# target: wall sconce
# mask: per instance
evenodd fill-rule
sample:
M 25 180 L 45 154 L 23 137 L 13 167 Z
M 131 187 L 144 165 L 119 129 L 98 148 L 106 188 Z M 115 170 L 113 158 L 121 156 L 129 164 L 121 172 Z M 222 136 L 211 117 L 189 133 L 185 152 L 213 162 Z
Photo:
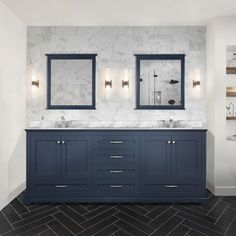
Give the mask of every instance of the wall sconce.
M 35 81 L 32 81 L 32 87 L 38 87 L 39 89 L 39 80 Z
M 105 80 L 105 89 L 108 85 L 108 87 L 112 88 L 112 80 L 107 81 L 109 80 Z
M 193 81 L 193 88 L 199 86 L 200 86 L 200 81 L 194 80 Z
M 34 69 L 32 72 L 32 79 L 31 83 L 32 89 L 34 92 L 36 88 L 39 88 L 39 80 L 36 80 L 36 77 Z
M 122 80 L 122 88 L 129 88 L 129 79 L 128 81 Z

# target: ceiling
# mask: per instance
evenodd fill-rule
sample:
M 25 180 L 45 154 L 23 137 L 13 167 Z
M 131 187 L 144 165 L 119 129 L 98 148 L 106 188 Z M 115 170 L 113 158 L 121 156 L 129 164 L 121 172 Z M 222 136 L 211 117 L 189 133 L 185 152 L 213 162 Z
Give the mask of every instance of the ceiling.
M 220 16 L 236 15 L 236 0 L 0 0 L 6 4 L 12 11 L 28 25 L 33 26 L 110 26 L 118 26 L 155 25 L 199 25 L 206 24 L 209 19 Z

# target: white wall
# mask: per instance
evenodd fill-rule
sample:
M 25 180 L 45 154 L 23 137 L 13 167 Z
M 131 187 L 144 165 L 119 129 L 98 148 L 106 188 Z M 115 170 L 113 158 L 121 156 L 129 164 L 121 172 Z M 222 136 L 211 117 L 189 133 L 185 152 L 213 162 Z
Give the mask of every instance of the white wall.
M 25 149 L 25 135 L 24 131 L 25 125 L 26 101 L 25 94 L 25 78 L 26 56 L 26 26 L 0 1 L 0 106 L 1 110 L 0 117 L 0 210 L 24 189 L 25 181 L 25 164 L 26 160 Z
M 208 61 L 208 130 L 209 128 L 208 137 L 208 183 L 212 191 L 217 195 L 236 195 L 236 142 L 226 140 L 226 122 L 225 118 L 226 114 L 226 98 L 225 94 L 226 80 L 226 45 L 236 45 L 236 17 L 229 17 L 227 18 L 219 18 L 212 21 L 208 27 L 208 35 L 207 42 L 208 47 L 207 51 Z M 235 134 L 236 132 L 236 125 L 235 127 Z

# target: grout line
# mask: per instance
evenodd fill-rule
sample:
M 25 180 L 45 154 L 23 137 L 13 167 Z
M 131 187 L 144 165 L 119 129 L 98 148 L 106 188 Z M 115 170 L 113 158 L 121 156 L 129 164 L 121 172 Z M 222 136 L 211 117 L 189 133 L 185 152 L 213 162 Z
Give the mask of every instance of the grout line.
M 202 215 L 205 215 L 206 217 L 206 212 L 205 214 L 194 209 L 190 208 L 187 206 L 181 206 L 188 210 L 190 210 Z M 214 217 L 208 216 L 211 217 L 212 219 L 216 219 Z M 204 210 L 202 209 L 200 208 L 200 210 Z
M 176 228 L 184 222 L 184 219 L 182 219 L 182 221 L 173 228 L 166 236 L 170 235 Z
M 187 227 L 186 225 L 182 224 L 184 226 L 188 228 L 189 228 L 185 235 L 183 236 L 189 236 L 189 232 L 191 231 L 191 228 Z M 199 231 L 199 233 L 200 233 L 200 232 Z
M 53 221 L 57 221 L 55 219 L 53 220 L 46 223 L 46 224 L 49 228 L 49 229 L 55 233 L 57 235 L 55 236 L 60 236 L 47 224 Z
M 181 209 L 175 208 L 173 209 L 176 209 L 185 214 L 188 214 L 189 215 L 205 221 L 210 223 L 214 224 L 214 223 L 206 219 L 203 219 L 199 216 L 194 215 L 193 213 L 187 212 Z M 204 216 L 207 217 L 211 218 L 211 219 L 216 221 L 216 218 L 203 214 L 195 211 L 193 211 L 203 216 L 204 218 Z M 191 211 L 191 209 L 183 207 L 185 209 Z
M 223 198 L 221 196 L 220 198 L 212 207 L 207 213 L 206 215 L 208 215 L 216 206 Z M 203 209 L 204 209 L 204 208 L 203 207 Z
M 225 213 L 226 210 L 229 209 L 230 205 L 229 203 L 228 206 L 225 208 L 217 219 L 215 223 L 216 224 L 224 213 Z
M 23 203 L 25 202 L 23 202 L 17 197 L 16 199 L 29 211 L 30 211 L 28 207 Z
M 62 211 L 60 209 L 59 212 L 53 213 L 53 217 L 56 219 L 57 219 L 54 215 L 60 213 L 61 213 L 65 216 L 67 217 L 79 226 L 84 229 L 86 229 L 81 225 L 68 215 Z
M 111 217 L 111 216 L 107 216 L 107 217 L 98 222 L 97 223 L 90 226 L 86 228 L 82 231 L 79 233 L 79 234 L 93 227 L 98 224 L 99 224 L 105 220 Z M 116 222 L 120 219 L 113 214 L 112 216 L 113 216 L 117 218 L 119 219 L 114 222 Z
M 82 223 L 87 220 L 89 220 L 82 215 L 77 212 L 77 211 L 70 207 L 66 205 L 67 207 L 77 214 L 83 218 L 84 218 L 84 221 L 80 222 Z M 58 208 L 62 213 L 63 211 Z M 64 214 L 65 214 L 65 213 L 64 212 Z M 66 215 L 67 215 L 67 214 L 66 213 Z
M 56 221 L 63 226 L 73 235 L 75 235 L 64 223 L 56 218 L 55 219 Z
M 49 214 L 49 215 L 42 217 L 27 223 L 17 228 L 16 229 L 16 230 L 21 229 L 21 228 L 26 226 L 34 222 L 36 222 L 42 219 L 44 219 L 48 217 L 48 216 L 52 216 L 52 214 Z M 15 229 L 15 228 L 14 227 L 14 229 Z
M 14 212 L 23 220 L 22 216 L 17 212 L 13 206 L 9 204 L 9 208 L 10 206 Z M 18 222 L 20 221 L 15 221 Z M 15 222 L 14 221 L 14 223 L 15 223 Z
M 230 224 L 227 228 L 225 232 L 225 235 L 227 233 L 232 224 L 236 218 L 236 215 L 235 215 L 232 220 Z
M 204 225 L 198 223 L 189 219 L 184 219 L 198 225 L 205 228 L 213 233 L 215 232 L 219 234 L 223 234 L 223 233 L 212 229 L 207 227 Z M 188 225 L 187 227 L 189 227 Z
M 2 210 L 1 212 L 5 218 L 8 223 L 9 223 L 13 230 L 15 229 L 13 226 L 13 222 L 12 224 Z
M 160 227 L 161 227 L 167 222 L 170 220 L 180 212 L 178 210 L 174 215 L 169 218 L 167 219 L 169 220 L 167 220 L 160 225 L 159 226 L 159 227 L 154 230 L 150 235 L 150 236 L 154 234 L 154 233 L 160 229 Z M 179 216 L 178 217 L 183 219 L 184 222 L 184 218 L 183 218 Z
M 210 236 L 194 228 L 192 228 L 188 226 L 183 223 L 183 225 L 188 228 L 189 228 L 189 231 L 186 233 L 187 236 L 189 235 L 187 233 L 188 233 L 192 230 L 196 231 L 197 232 L 206 236 Z
M 127 233 L 128 235 L 133 236 L 133 235 L 124 229 L 119 227 L 118 225 L 115 225 L 116 226 L 120 229 L 115 232 L 115 233 L 119 231 L 120 230 L 121 230 Z M 116 222 L 120 220 L 122 219 L 117 220 Z M 113 223 L 115 224 L 115 222 Z M 114 233 L 113 232 L 113 234 L 114 234 Z
M 119 211 L 119 212 L 118 212 L 114 215 L 116 216 L 121 220 L 125 221 L 117 216 L 117 214 L 120 212 L 120 213 L 122 213 L 131 218 L 137 221 L 146 225 L 154 230 L 155 230 L 155 228 L 147 224 L 146 224 L 140 220 L 124 212 L 120 210 Z
M 111 224 L 107 226 L 106 226 L 103 228 L 99 230 L 95 233 L 92 235 L 95 235 L 105 229 L 112 225 L 119 220 L 120 219 L 117 220 Z M 114 216 L 113 214 L 112 216 Z M 115 232 L 117 232 L 116 230 Z M 117 226 L 116 225 L 116 227 L 117 227 Z M 118 228 L 119 228 L 119 227 L 118 226 Z M 113 233 L 114 233 L 114 232 L 113 231 Z
M 150 211 L 149 211 L 145 214 L 143 214 L 147 217 L 151 219 L 151 218 L 147 216 L 149 213 L 159 208 L 161 206 L 159 205 L 155 207 Z
M 171 208 L 172 207 L 168 207 L 165 211 L 160 214 L 152 219 L 148 224 L 149 226 L 150 224 L 151 223 L 155 220 L 160 216 L 165 213 L 165 212 Z
M 32 217 L 36 216 L 43 213 L 53 209 L 57 209 L 57 207 L 54 207 L 50 206 L 52 207 L 48 209 L 43 211 L 36 214 L 33 214 L 33 216 L 23 218 L 23 220 L 28 219 Z M 35 210 L 21 215 L 23 216 L 27 214 L 34 213 L 34 211 L 39 210 L 37 209 Z M 43 208 L 45 208 L 49 206 L 50 205 L 46 205 L 41 208 L 45 207 Z
M 116 208 L 115 207 L 117 206 L 114 206 L 110 208 L 92 217 L 88 219 L 86 217 L 86 220 L 82 222 L 82 223 L 90 220 L 108 211 L 115 208 L 115 210 L 119 210 Z M 115 214 L 115 213 L 114 212 L 114 214 Z
M 131 226 L 132 227 L 138 230 L 139 231 L 140 231 L 147 235 L 147 233 L 133 225 L 128 222 L 125 221 L 119 218 L 119 220 L 124 222 Z M 131 233 L 128 234 L 133 235 Z M 124 229 L 122 228 L 121 228 L 122 230 Z M 124 231 L 126 231 L 125 229 Z M 119 226 L 118 225 L 118 227 L 119 227 Z M 150 235 L 151 235 L 151 234 L 150 233 Z
M 43 233 L 49 230 L 49 228 L 43 231 L 38 234 L 39 236 Z M 46 223 L 45 225 L 48 227 L 48 225 Z M 51 221 L 50 220 L 50 222 L 51 222 Z
M 86 211 L 87 211 L 89 212 L 87 212 L 83 214 L 81 214 L 72 208 L 70 205 L 66 204 L 64 205 L 71 209 L 75 212 L 80 215 L 86 219 L 88 219 L 83 216 L 84 215 L 90 212 L 90 211 L 87 210 L 86 208 L 78 204 L 78 205 Z

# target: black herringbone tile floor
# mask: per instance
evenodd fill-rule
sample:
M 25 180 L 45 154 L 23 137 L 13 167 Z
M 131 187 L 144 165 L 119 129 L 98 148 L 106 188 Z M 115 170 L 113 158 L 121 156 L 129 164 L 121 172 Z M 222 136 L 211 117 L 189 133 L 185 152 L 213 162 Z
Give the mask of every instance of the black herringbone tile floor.
M 208 203 L 204 205 L 190 204 L 107 204 L 35 204 L 27 206 L 23 204 L 24 192 L 19 197 L 14 200 L 0 212 L 0 235 L 13 236 L 18 235 L 31 236 L 35 235 L 40 236 L 71 236 L 73 235 L 86 236 L 94 235 L 99 236 L 104 236 L 108 235 L 115 236 L 124 236 L 129 235 L 140 236 L 144 235 L 163 236 L 191 236 L 200 235 L 218 236 L 223 235 L 232 236 L 236 236 L 236 197 L 216 197 L 209 194 Z

